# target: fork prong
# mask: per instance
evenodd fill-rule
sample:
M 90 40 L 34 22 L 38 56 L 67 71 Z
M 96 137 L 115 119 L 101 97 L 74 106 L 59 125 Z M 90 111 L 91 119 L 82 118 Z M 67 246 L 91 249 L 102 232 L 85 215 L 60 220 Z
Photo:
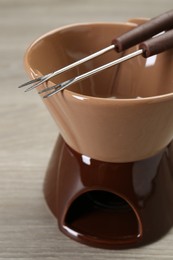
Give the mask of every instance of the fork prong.
M 48 74 L 45 76 L 40 77 L 40 78 L 39 82 L 26 89 L 24 92 L 26 92 L 30 91 L 35 88 L 37 87 L 48 80 L 50 76 L 50 74 Z
M 31 86 L 24 91 L 25 92 L 26 92 L 30 91 L 34 89 L 40 85 L 47 80 L 44 80 L 46 79 L 42 80 L 41 80 L 37 83 Z
M 28 85 L 32 84 L 41 80 L 43 78 L 41 77 L 34 79 L 27 82 L 17 87 L 20 88 L 21 88 Z
M 49 79 L 53 73 L 50 73 L 45 75 L 32 80 L 25 83 L 20 86 L 19 87 L 19 88 L 25 86 L 35 83 L 35 84 L 26 89 L 24 92 L 27 92 L 35 88 L 43 83 Z
M 67 87 L 73 83 L 73 81 L 77 78 L 74 78 L 70 79 L 66 81 L 61 83 L 54 86 L 55 90 L 51 92 L 44 96 L 43 97 L 43 98 L 47 98 L 50 97 L 55 94 L 59 92 Z
M 42 94 L 43 93 L 51 90 L 56 88 L 57 85 L 53 85 L 55 86 L 48 87 L 38 92 L 38 94 Z M 59 85 L 59 84 L 58 83 L 58 85 Z
M 48 90 L 47 88 L 47 91 L 53 89 L 55 89 L 53 91 L 48 93 L 47 95 L 43 96 L 43 98 L 46 98 L 54 94 L 55 91 L 59 92 L 61 89 L 61 87 L 63 83 L 61 84 L 62 83 L 58 84 L 49 88 Z M 42 91 L 41 93 L 43 93 Z M 44 90 L 44 92 L 45 92 L 45 91 Z

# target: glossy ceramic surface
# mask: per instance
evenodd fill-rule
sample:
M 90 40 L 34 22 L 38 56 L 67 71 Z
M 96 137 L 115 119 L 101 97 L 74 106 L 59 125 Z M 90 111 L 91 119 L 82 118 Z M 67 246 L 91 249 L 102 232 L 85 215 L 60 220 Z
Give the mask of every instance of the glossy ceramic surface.
M 155 241 L 164 235 L 173 226 L 173 169 L 172 156 L 173 120 L 171 111 L 173 111 L 172 76 L 173 70 L 172 50 L 145 60 L 142 56 L 98 74 L 67 89 L 45 100 L 46 105 L 59 127 L 61 135 L 55 146 L 46 175 L 44 189 L 45 198 L 49 207 L 57 219 L 60 230 L 65 234 L 75 240 L 88 245 L 104 248 L 126 248 L 140 246 Z M 104 47 L 109 46 L 114 36 L 119 35 L 135 27 L 137 22 L 142 24 L 143 20 L 133 19 L 131 23 L 111 23 L 79 24 L 60 28 L 45 35 L 33 43 L 26 53 L 25 60 L 26 68 L 32 78 L 48 73 L 86 56 Z M 108 62 L 137 49 L 135 47 L 119 55 L 113 51 L 80 66 L 75 69 L 63 74 L 38 88 L 40 90 L 59 82 L 63 81 Z
M 114 249 L 136 247 L 147 244 L 159 239 L 169 231 L 173 224 L 173 145 L 171 144 L 156 155 L 141 161 L 126 163 L 109 163 L 95 160 L 80 154 L 72 150 L 60 137 L 57 142 L 48 168 L 45 180 L 44 189 L 45 198 L 49 207 L 57 219 L 60 230 L 69 237 L 77 241 L 91 246 Z
M 61 134 L 68 145 L 80 154 L 84 154 L 95 159 L 110 162 L 127 162 L 139 160 L 152 156 L 163 149 L 173 139 L 173 120 L 171 111 L 173 111 L 173 96 L 172 92 L 173 88 L 172 80 L 173 68 L 172 50 L 171 50 L 157 56 L 154 56 L 146 60 L 141 57 L 135 58 L 127 62 L 98 74 L 71 87 L 56 95 L 44 100 L 47 107 L 57 123 L 59 127 Z M 51 72 L 72 62 L 88 55 L 104 47 L 109 46 L 114 36 L 119 35 L 131 29 L 137 25 L 130 23 L 98 23 L 94 24 L 78 24 L 60 28 L 45 35 L 33 43 L 26 53 L 25 60 L 26 69 L 32 77 L 45 74 Z M 119 54 L 113 51 L 80 66 L 55 78 L 50 82 L 41 86 L 39 90 L 56 83 L 61 82 L 75 76 L 108 62 L 136 49 L 137 46 L 126 52 Z

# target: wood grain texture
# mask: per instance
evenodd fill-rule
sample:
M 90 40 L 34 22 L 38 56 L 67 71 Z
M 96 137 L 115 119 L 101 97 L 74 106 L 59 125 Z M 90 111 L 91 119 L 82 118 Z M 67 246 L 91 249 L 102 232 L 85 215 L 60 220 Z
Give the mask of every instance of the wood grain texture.
M 56 139 L 58 134 L 58 129 L 35 91 L 26 94 L 21 90 L 17 89 L 18 85 L 24 82 L 28 79 L 23 68 L 23 56 L 26 49 L 31 42 L 44 33 L 62 25 L 79 22 L 94 21 L 124 21 L 133 17 L 152 17 L 172 8 L 173 4 L 172 0 L 147 0 L 143 1 L 133 0 L 88 0 L 84 1 L 76 0 L 44 0 L 36 1 L 32 0 L 28 1 L 18 0 L 0 0 L 0 75 L 1 83 L 0 88 L 1 92 L 0 99 L 0 260 L 9 259 L 29 260 L 34 259 L 41 260 L 45 259 L 49 260 L 86 259 L 96 260 L 109 259 L 173 259 L 173 229 L 161 240 L 148 246 L 136 249 L 117 251 L 104 250 L 91 248 L 77 243 L 67 238 L 59 232 L 56 221 L 48 210 L 43 198 L 42 189 L 43 180 L 47 165 Z

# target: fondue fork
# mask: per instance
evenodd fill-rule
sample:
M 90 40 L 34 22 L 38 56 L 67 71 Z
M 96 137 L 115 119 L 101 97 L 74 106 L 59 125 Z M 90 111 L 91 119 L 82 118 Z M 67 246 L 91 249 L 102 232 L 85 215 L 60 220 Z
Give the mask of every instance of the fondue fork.
M 173 9 L 148 21 L 144 24 L 138 26 L 113 40 L 111 45 L 97 52 L 86 57 L 67 66 L 56 71 L 22 84 L 19 88 L 32 84 L 34 84 L 24 91 L 26 92 L 35 88 L 41 84 L 47 81 L 53 77 L 58 75 L 79 65 L 103 54 L 114 49 L 118 52 L 125 50 L 150 38 L 154 36 L 157 36 L 139 45 L 139 50 L 102 66 L 93 70 L 83 74 L 59 84 L 47 88 L 39 92 L 39 94 L 53 89 L 53 91 L 43 97 L 48 97 L 59 92 L 72 84 L 84 79 L 101 71 L 105 69 L 109 68 L 122 62 L 142 54 L 146 58 L 155 54 L 157 54 L 170 48 L 173 47 L 173 30 L 169 30 L 173 28 Z M 167 32 L 162 35 L 159 34 L 166 30 Z
M 171 48 L 173 48 L 173 29 L 164 33 L 160 36 L 155 37 L 149 40 L 144 42 L 139 45 L 139 50 L 138 50 L 120 58 L 113 61 L 102 66 L 85 73 L 80 75 L 61 83 L 45 89 L 37 93 L 41 94 L 41 93 L 49 91 L 53 89 L 53 91 L 48 93 L 47 95 L 43 96 L 43 98 L 46 98 L 51 96 L 59 92 L 73 84 L 89 77 L 99 72 L 111 67 L 128 60 L 137 56 L 141 55 L 145 58 L 158 54 L 167 50 Z

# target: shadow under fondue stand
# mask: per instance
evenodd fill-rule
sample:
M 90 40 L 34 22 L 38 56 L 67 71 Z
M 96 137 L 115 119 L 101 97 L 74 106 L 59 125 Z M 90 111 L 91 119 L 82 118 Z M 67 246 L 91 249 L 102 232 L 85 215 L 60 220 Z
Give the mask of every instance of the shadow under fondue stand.
M 75 240 L 88 245 L 104 248 L 126 248 L 140 246 L 154 241 L 162 237 L 173 226 L 173 112 L 173 78 L 173 49 L 147 59 L 138 57 L 107 70 L 78 83 L 51 97 L 44 100 L 45 104 L 56 122 L 60 130 L 60 135 L 56 143 L 47 171 L 44 184 L 44 193 L 47 204 L 57 219 L 60 230 L 65 234 Z M 55 30 L 39 38 L 29 47 L 25 56 L 25 66 L 32 78 L 52 72 L 109 45 L 115 35 L 119 35 L 135 27 L 135 23 L 91 23 L 66 26 Z M 61 82 L 111 61 L 137 49 L 136 46 L 122 53 L 111 52 L 81 65 L 65 73 L 38 87 L 39 91 L 56 83 Z

